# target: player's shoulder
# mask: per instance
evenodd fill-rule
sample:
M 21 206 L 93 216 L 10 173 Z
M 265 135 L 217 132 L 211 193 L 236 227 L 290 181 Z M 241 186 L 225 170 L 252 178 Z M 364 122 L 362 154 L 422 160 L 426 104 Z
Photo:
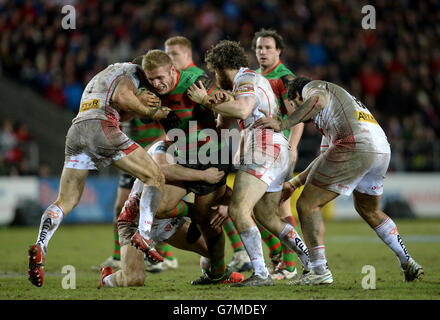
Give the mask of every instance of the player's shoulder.
M 235 82 L 250 81 L 254 81 L 262 76 L 255 71 L 251 69 L 247 68 L 241 68 L 236 75 L 234 80 Z
M 311 89 L 321 89 L 328 90 L 329 88 L 329 83 L 325 81 L 321 80 L 312 80 L 305 85 L 303 89 L 303 92 Z
M 280 77 L 290 77 L 294 78 L 295 76 L 295 75 L 284 63 L 280 63 L 277 67 L 276 69 L 277 71 L 280 75 Z

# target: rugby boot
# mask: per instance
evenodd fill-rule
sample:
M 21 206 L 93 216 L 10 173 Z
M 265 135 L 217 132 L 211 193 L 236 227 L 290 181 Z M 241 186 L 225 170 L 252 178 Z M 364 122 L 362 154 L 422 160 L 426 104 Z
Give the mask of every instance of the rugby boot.
M 226 268 L 224 274 L 220 278 L 214 279 L 206 272 L 202 272 L 202 276 L 197 279 L 192 281 L 191 284 L 194 285 L 199 285 L 220 284 L 231 284 L 238 283 L 244 280 L 244 276 L 241 273 L 235 272 L 228 268 Z
M 39 244 L 35 244 L 30 246 L 28 252 L 29 264 L 28 273 L 30 282 L 35 286 L 40 287 L 43 285 L 44 277 L 44 269 L 45 255 L 40 245 Z
M 273 280 L 269 274 L 266 278 L 263 278 L 253 273 L 252 276 L 245 280 L 235 284 L 231 286 L 236 287 L 247 287 L 258 286 L 256 287 L 265 286 L 273 286 L 274 284 Z
M 416 280 L 416 279 L 420 280 L 424 274 L 424 270 L 423 269 L 415 260 L 411 258 L 404 269 L 402 266 L 402 270 L 404 274 L 406 282 L 410 282 Z
M 332 274 L 330 270 L 328 270 L 323 274 L 318 274 L 316 273 L 312 270 L 308 271 L 310 272 L 304 273 L 303 271 L 303 275 L 297 280 L 295 280 L 288 282 L 288 284 L 293 285 L 328 285 L 333 283 L 333 279 Z
M 107 267 L 102 268 L 101 273 L 101 279 L 99 284 L 98 289 L 102 288 L 104 285 L 103 281 L 105 280 L 103 279 L 110 275 L 114 273 L 113 269 L 111 267 L 107 266 Z
M 146 239 L 140 235 L 141 234 L 137 231 L 130 240 L 132 245 L 136 247 L 138 249 L 145 253 L 145 257 L 153 264 L 156 264 L 160 262 L 163 262 L 163 258 L 157 251 L 154 247 L 154 242 L 151 240 Z

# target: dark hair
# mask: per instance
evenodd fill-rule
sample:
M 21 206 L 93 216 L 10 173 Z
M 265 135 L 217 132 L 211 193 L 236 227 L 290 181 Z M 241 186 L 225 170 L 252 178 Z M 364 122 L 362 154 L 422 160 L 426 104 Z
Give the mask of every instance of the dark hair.
M 284 40 L 283 40 L 282 36 L 272 29 L 265 29 L 263 28 L 254 34 L 254 37 L 252 41 L 252 45 L 251 47 L 254 52 L 256 49 L 256 43 L 259 37 L 271 37 L 275 40 L 276 49 L 280 49 L 281 50 L 280 55 L 283 53 L 285 46 Z
M 222 40 L 216 45 L 211 47 L 207 52 L 205 57 L 205 61 L 208 67 L 211 71 L 217 69 L 239 69 L 242 67 L 247 67 L 249 66 L 247 57 L 243 48 L 238 42 L 227 40 Z
M 304 77 L 296 77 L 296 78 L 288 82 L 287 89 L 288 95 L 288 99 L 293 101 L 296 97 L 296 93 L 297 93 L 301 96 L 303 88 L 307 84 L 312 80 L 308 78 Z

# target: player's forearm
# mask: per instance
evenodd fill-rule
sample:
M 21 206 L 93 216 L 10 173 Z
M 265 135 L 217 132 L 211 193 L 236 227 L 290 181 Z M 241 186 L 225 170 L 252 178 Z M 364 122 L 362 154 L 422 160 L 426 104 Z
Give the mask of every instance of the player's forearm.
M 116 103 L 121 110 L 136 114 L 141 117 L 146 117 L 150 118 L 154 114 L 153 112 L 154 110 L 142 104 L 142 103 L 131 90 L 123 89 L 119 91 L 116 91 L 112 99 L 114 103 Z
M 198 181 L 203 180 L 204 173 L 202 170 L 198 170 L 184 167 L 184 166 L 177 164 L 169 164 L 165 165 L 161 165 L 161 168 L 165 176 L 166 180 L 175 181 Z
M 242 120 L 246 119 L 249 115 L 250 111 L 248 107 L 247 108 L 247 104 L 242 101 L 238 100 L 232 100 L 230 101 L 224 102 L 220 104 L 211 106 L 211 110 L 225 117 L 230 118 L 240 119 Z
M 319 96 L 313 96 L 308 99 L 298 108 L 294 111 L 285 119 L 281 122 L 280 129 L 285 130 L 290 128 L 302 122 L 304 122 L 315 117 L 322 109 L 326 105 L 324 105 L 319 101 L 323 98 Z
M 290 129 L 289 142 L 290 146 L 293 148 L 297 148 L 302 135 L 304 129 L 304 125 L 303 123 L 299 123 Z

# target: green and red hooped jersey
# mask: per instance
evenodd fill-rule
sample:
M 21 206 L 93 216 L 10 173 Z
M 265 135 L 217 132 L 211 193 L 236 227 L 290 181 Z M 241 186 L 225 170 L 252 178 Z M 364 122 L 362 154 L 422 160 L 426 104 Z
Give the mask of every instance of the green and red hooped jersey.
M 158 122 L 152 121 L 150 123 L 146 123 L 142 122 L 139 118 L 133 118 L 130 123 L 131 129 L 129 133 L 129 137 L 134 141 L 138 143 L 140 146 L 144 148 L 150 145 L 157 139 L 162 136 L 163 131 L 162 126 Z
M 189 65 L 184 69 L 182 70 L 187 71 L 189 71 L 200 76 L 205 75 L 206 75 L 206 72 L 202 69 L 198 67 L 193 63 L 192 63 Z
M 136 142 L 144 148 L 150 145 L 156 140 L 162 136 L 163 130 L 162 126 L 158 122 L 152 121 L 150 123 L 146 123 L 142 122 L 139 118 L 134 118 L 130 123 L 130 133 L 129 135 L 132 140 Z M 184 71 L 189 71 L 200 76 L 202 75 L 206 75 L 205 71 L 192 63 Z
M 210 96 L 219 89 L 214 84 L 210 84 L 205 74 L 195 73 L 189 70 L 177 70 L 177 81 L 175 86 L 172 91 L 168 94 L 160 97 L 162 105 L 171 109 L 173 114 L 161 122 L 166 132 L 174 128 L 183 130 L 186 138 L 186 148 L 187 154 L 198 151 L 200 147 L 210 142 L 209 136 L 204 135 L 202 129 L 216 129 L 215 115 L 212 111 L 194 102 L 187 96 L 186 92 L 189 87 L 200 80 L 205 80 L 205 89 L 206 87 Z M 222 147 L 220 141 L 211 141 L 211 143 L 217 143 L 217 145 L 208 149 L 212 150 L 214 149 L 218 150 Z M 175 119 L 172 119 L 173 115 Z
M 280 60 L 273 68 L 268 71 L 264 73 L 261 72 L 261 68 L 257 69 L 256 72 L 260 73 L 267 79 L 268 79 L 275 94 L 280 110 L 283 119 L 287 117 L 288 111 L 285 105 L 283 99 L 287 98 L 287 85 L 288 81 L 287 77 L 289 76 L 296 77 L 294 73 L 289 70 Z M 286 129 L 283 133 L 288 138 L 290 134 L 290 129 Z

